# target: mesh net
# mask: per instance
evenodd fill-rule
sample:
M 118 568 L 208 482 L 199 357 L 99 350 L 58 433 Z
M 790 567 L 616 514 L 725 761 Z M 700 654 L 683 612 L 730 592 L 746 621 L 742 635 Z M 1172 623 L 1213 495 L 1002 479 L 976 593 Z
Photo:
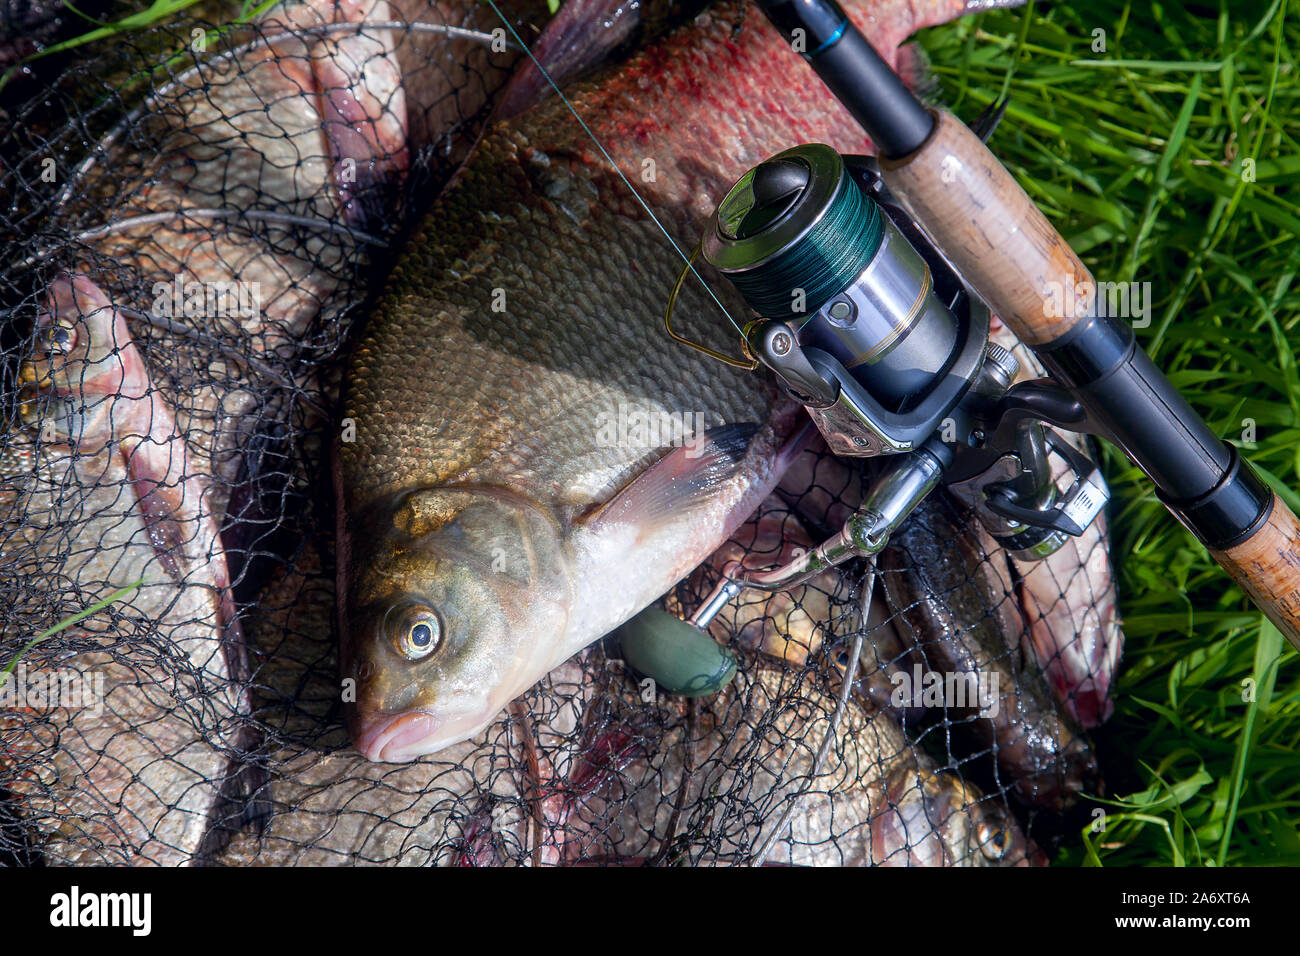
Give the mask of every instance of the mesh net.
M 1103 720 L 1119 642 L 1104 534 L 1092 533 L 1041 566 L 1019 566 L 937 495 L 873 567 L 849 564 L 786 594 L 742 594 L 709 629 L 739 658 L 738 677 L 717 696 L 687 699 L 656 691 L 622 661 L 613 639 L 600 642 L 551 673 L 474 740 L 407 765 L 371 764 L 351 749 L 342 724 L 334 626 L 333 507 L 326 455 L 343 348 L 387 253 L 468 152 L 516 58 L 487 44 L 495 14 L 478 4 L 441 4 L 422 12 L 378 3 L 280 8 L 253 26 L 223 29 L 203 18 L 118 37 L 108 51 L 45 62 L 4 90 L 2 279 L 4 323 L 0 455 L 0 663 L 17 662 L 0 695 L 0 860 L 9 863 L 724 864 L 728 863 L 1001 865 L 1043 862 L 1085 792 L 1098 792 L 1090 746 L 1079 727 Z M 766 568 L 833 531 L 859 500 L 872 471 L 820 451 L 810 451 L 774 495 L 723 549 L 661 601 L 685 615 L 711 590 L 729 559 Z M 922 673 L 968 676 L 971 696 L 927 700 Z M 381 69 L 398 63 L 407 125 L 399 142 L 387 122 L 400 109 Z M 521 3 L 509 10 L 524 40 L 534 38 L 546 12 Z M 342 173 L 334 151 L 353 134 L 368 162 Z M 369 68 L 372 100 L 333 97 Z M 113 601 L 51 634 L 46 632 L 125 588 Z M 359 21 L 403 24 L 358 32 Z

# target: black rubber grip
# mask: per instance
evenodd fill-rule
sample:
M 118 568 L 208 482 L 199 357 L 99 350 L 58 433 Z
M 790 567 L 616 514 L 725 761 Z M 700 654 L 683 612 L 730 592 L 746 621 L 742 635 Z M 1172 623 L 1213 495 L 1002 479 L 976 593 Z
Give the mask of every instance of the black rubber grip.
M 1158 492 L 1158 496 L 1207 547 L 1216 550 L 1226 550 L 1250 538 L 1268 518 L 1274 498 L 1271 490 L 1234 448 L 1228 445 L 1232 458 L 1228 471 L 1217 486 L 1201 498 L 1190 501 L 1173 500 Z
M 1175 388 L 1136 344 L 1130 329 L 1111 318 L 1094 315 L 1080 322 L 1063 337 L 1035 349 L 1050 373 L 1070 389 L 1111 438 L 1144 470 L 1168 500 L 1196 501 L 1220 485 L 1232 462 L 1232 448 L 1215 435 Z

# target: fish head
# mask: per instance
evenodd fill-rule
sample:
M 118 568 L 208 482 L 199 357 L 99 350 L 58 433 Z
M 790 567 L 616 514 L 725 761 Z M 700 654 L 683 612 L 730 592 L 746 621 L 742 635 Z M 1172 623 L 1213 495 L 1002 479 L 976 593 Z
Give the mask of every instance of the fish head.
M 1004 802 L 983 796 L 976 788 L 966 782 L 953 780 L 946 789 L 945 795 L 963 808 L 966 814 L 964 826 L 964 847 L 973 863 L 980 865 L 997 866 L 1045 865 L 1045 861 L 1037 860 L 1041 853 L 1027 837 Z
M 357 683 L 347 719 L 354 743 L 370 760 L 400 762 L 433 752 L 475 736 L 514 698 L 561 659 L 571 602 L 559 524 L 535 504 L 503 489 L 431 489 L 402 493 L 347 520 L 340 555 L 340 621 L 342 674 Z
M 942 840 L 946 865 L 997 867 L 1047 865 L 1042 853 L 1026 835 L 1003 799 L 984 795 L 978 788 L 950 771 L 927 776 L 922 787 L 927 816 L 935 825 Z
M 84 443 L 111 439 L 115 421 L 121 424 L 148 390 L 148 375 L 122 314 L 98 285 L 84 274 L 62 274 L 50 284 L 34 325 L 40 341 L 36 352 L 20 369 L 20 377 L 31 397 L 39 393 L 56 400 L 51 413 L 44 420 L 66 441 Z M 22 411 L 31 424 L 40 414 L 34 402 L 26 401 Z
M 1003 866 L 1022 865 L 1033 857 L 1033 850 L 1008 808 L 1000 801 L 985 797 L 978 789 L 953 773 L 912 770 L 895 775 L 887 782 L 885 808 L 871 820 L 873 848 L 877 863 L 935 866 Z
M 1023 803 L 1063 812 L 1075 803 L 1081 794 L 1095 792 L 1100 779 L 1100 772 L 1089 740 L 1059 713 L 1043 710 L 1043 705 L 1037 704 L 1038 716 L 1032 723 L 1027 720 L 998 744 L 1022 771 L 1012 788 Z
M 124 318 L 101 289 L 87 276 L 64 274 L 51 283 L 36 319 L 37 334 L 43 339 L 44 351 L 30 361 L 31 374 L 38 385 L 50 387 L 60 395 L 78 391 L 100 394 L 109 394 L 123 387 L 131 356 L 122 353 L 134 349 Z

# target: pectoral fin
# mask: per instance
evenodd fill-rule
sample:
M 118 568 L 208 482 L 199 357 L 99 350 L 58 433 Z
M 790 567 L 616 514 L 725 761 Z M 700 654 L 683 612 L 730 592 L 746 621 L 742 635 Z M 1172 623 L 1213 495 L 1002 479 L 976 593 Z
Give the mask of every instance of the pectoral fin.
M 388 188 L 401 181 L 410 165 L 406 101 L 390 31 L 376 31 L 328 36 L 312 49 L 312 69 L 320 91 L 323 128 L 335 161 L 340 204 L 349 222 L 371 228 L 383 220 Z M 386 21 L 395 19 L 386 0 L 340 0 L 330 8 L 322 5 L 323 15 L 347 22 Z
M 180 564 L 186 542 L 185 530 L 178 516 L 182 514 L 182 501 L 180 489 L 166 485 L 166 469 L 158 469 L 148 455 L 137 444 L 125 457 L 128 476 L 137 496 L 137 504 L 151 543 L 160 563 L 170 578 L 179 583 L 184 577 Z
M 670 452 L 621 490 L 599 510 L 585 519 L 584 524 L 593 529 L 614 524 L 653 525 L 707 505 L 720 488 L 737 476 L 745 464 L 750 444 L 759 427 L 753 424 L 735 424 L 710 429 L 681 447 Z

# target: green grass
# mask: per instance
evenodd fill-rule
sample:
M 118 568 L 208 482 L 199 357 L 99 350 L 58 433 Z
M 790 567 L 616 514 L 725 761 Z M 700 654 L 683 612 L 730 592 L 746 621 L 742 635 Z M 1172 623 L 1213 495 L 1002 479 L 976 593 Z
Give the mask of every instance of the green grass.
M 3 686 L 15 669 L 20 660 L 37 644 L 93 615 L 113 603 L 131 594 L 143 584 L 143 579 L 116 590 L 82 610 L 60 621 L 28 641 L 0 672 L 0 686 Z
M 1300 480 L 1300 387 L 1293 348 L 1300 322 L 1300 290 L 1294 281 L 1300 262 L 1300 109 L 1296 52 L 1300 50 L 1300 12 L 1279 3 L 1220 3 L 1192 11 L 1180 5 L 1083 1 L 984 15 L 927 31 L 921 38 L 946 103 L 968 121 L 1005 92 L 1011 105 L 990 144 L 1101 280 L 1151 282 L 1151 325 L 1136 332 L 1141 343 L 1219 434 L 1237 442 L 1295 508 Z M 1154 497 L 1149 481 L 1118 452 L 1108 447 L 1105 460 L 1114 495 L 1111 523 L 1128 642 L 1112 722 L 1097 735 L 1110 786 L 1104 830 L 1066 838 L 1057 862 L 1093 865 L 1300 864 L 1300 670 L 1295 653 Z M 1105 30 L 1105 52 L 1093 50 L 1095 28 Z
M 39 50 L 0 74 L 0 91 L 4 88 L 23 67 L 43 58 L 95 44 L 110 42 L 113 38 L 176 22 L 185 14 L 214 17 L 222 22 L 222 28 L 203 39 L 205 45 L 216 40 L 219 33 L 256 20 L 265 12 L 275 6 L 281 0 L 155 0 L 144 10 L 138 0 L 113 0 L 103 18 L 92 17 L 64 0 L 69 13 L 82 21 L 85 28 L 64 39 Z M 178 50 L 176 55 L 163 63 L 161 68 L 174 61 L 182 54 Z

